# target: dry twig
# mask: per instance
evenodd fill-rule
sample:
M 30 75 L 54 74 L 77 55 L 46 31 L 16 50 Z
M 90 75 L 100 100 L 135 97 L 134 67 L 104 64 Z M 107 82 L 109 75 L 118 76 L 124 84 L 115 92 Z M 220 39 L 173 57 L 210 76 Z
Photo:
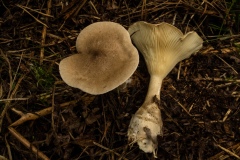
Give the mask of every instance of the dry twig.
M 42 37 L 41 44 L 44 45 L 45 43 L 46 38 L 47 26 L 44 25 L 43 28 L 42 33 Z M 47 4 L 47 8 L 46 15 L 50 15 L 51 14 L 51 10 L 52 0 L 48 0 Z M 44 50 L 45 50 L 43 46 L 40 51 L 40 64 L 44 63 L 43 62 L 44 54 Z M 48 17 L 46 17 L 46 23 L 48 23 Z
M 228 149 L 225 148 L 220 145 L 217 145 L 217 146 L 230 155 L 240 160 L 240 157 Z
M 18 80 L 14 88 L 13 89 L 13 84 L 16 78 L 15 76 L 13 80 L 12 77 L 12 72 L 11 65 L 6 55 L 3 54 L 1 50 L 1 54 L 4 59 L 5 59 L 8 64 L 9 75 L 10 79 L 9 86 L 8 99 L 12 99 L 16 93 L 20 85 L 20 84 L 25 77 L 28 73 L 28 72 L 22 75 Z M 3 119 L 6 114 L 6 113 L 9 108 L 11 101 L 5 101 L 5 105 L 1 113 L 0 118 L 0 134 L 1 132 Z M 21 58 L 20 61 L 21 63 Z M 20 66 L 20 63 L 19 64 Z
M 116 152 L 115 151 L 103 146 L 103 145 L 100 144 L 96 142 L 93 142 L 93 144 L 97 146 L 110 152 L 113 153 L 118 156 L 125 160 L 129 160 L 126 158 L 122 157 L 122 155 Z
M 52 113 L 52 107 L 47 107 L 49 108 L 46 108 L 42 110 L 38 111 L 34 113 L 29 113 L 25 114 L 19 119 L 10 125 L 11 127 L 20 125 L 21 124 L 27 121 L 32 120 L 38 119 L 38 118 L 46 115 Z M 66 107 L 70 105 L 76 104 L 79 101 L 69 101 L 71 102 L 67 102 L 60 104 L 60 107 Z
M 43 25 L 44 26 L 49 27 L 47 25 L 34 16 L 24 7 L 20 6 L 22 5 L 16 4 L 16 6 L 22 9 L 32 17 L 39 23 Z
M 18 133 L 14 128 L 10 127 L 8 128 L 11 134 L 20 141 L 23 145 L 29 149 L 40 158 L 43 160 L 50 160 L 45 154 L 40 151 L 34 146 L 26 139 L 19 133 Z

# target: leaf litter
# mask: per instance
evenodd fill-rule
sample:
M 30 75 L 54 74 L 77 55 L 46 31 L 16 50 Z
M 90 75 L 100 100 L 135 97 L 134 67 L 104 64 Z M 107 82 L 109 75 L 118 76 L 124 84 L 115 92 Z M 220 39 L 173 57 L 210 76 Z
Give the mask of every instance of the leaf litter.
M 134 22 L 142 20 L 153 23 L 167 22 L 173 24 L 185 32 L 192 30 L 196 31 L 204 40 L 204 47 L 197 54 L 182 62 L 173 69 L 163 82 L 161 97 L 161 106 L 164 126 L 163 137 L 158 137 L 158 159 L 207 159 L 211 160 L 220 159 L 239 159 L 240 155 L 240 92 L 239 85 L 240 81 L 239 46 L 239 5 L 234 1 L 221 0 L 217 1 L 192 1 L 188 0 L 180 1 L 176 0 L 166 1 L 161 0 L 139 1 L 117 1 L 113 0 L 101 1 L 92 0 L 46 1 L 17 1 L 1 1 L 0 8 L 0 104 L 1 112 L 0 156 L 4 159 L 111 159 L 154 159 L 151 154 L 146 154 L 139 150 L 137 145 L 132 146 L 128 143 L 126 134 L 131 117 L 141 105 L 147 91 L 149 76 L 143 58 L 140 54 L 140 63 L 129 84 L 120 89 L 116 89 L 103 95 L 93 96 L 68 86 L 61 81 L 58 69 L 58 64 L 60 60 L 76 52 L 75 41 L 78 34 L 83 28 L 92 23 L 99 21 L 111 21 L 119 23 L 126 28 Z

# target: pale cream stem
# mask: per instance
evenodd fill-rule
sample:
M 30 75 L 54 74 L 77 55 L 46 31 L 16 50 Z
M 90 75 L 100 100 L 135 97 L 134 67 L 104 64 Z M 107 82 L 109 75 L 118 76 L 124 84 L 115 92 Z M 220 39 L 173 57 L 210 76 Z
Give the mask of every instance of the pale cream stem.
M 156 75 L 152 75 L 150 78 L 150 80 L 148 90 L 144 103 L 147 103 L 152 102 L 152 99 L 155 95 L 159 100 L 160 98 L 160 92 L 162 84 L 163 78 L 160 78 L 162 77 Z

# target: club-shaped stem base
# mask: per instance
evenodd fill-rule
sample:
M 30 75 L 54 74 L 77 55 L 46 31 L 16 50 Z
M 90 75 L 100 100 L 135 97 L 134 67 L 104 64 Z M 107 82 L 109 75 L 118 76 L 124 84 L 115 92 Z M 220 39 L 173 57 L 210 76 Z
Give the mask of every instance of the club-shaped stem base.
M 162 135 L 162 127 L 163 125 L 161 116 L 161 112 L 159 107 L 160 101 L 160 90 L 162 82 L 162 78 L 160 78 L 156 76 L 151 76 L 150 82 L 149 85 L 149 89 L 145 100 L 143 104 L 137 111 L 133 116 L 130 122 L 129 128 L 128 131 L 128 137 L 129 141 L 134 143 L 137 142 L 139 146 L 140 149 L 147 153 L 153 153 L 154 157 L 156 157 L 158 144 L 157 137 L 158 135 Z

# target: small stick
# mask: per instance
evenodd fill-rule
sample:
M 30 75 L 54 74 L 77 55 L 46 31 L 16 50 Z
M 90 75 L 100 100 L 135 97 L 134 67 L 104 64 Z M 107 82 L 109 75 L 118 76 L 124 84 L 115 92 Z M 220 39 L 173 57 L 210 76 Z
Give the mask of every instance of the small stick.
M 47 26 L 43 26 L 42 35 L 42 39 L 41 44 L 44 45 L 45 43 L 46 38 Z M 50 0 L 48 0 L 47 7 L 47 9 L 46 14 L 49 15 L 51 14 L 51 5 L 52 1 Z M 44 56 L 44 50 L 45 50 L 43 46 L 40 51 L 40 64 L 44 63 L 43 62 Z M 46 24 L 48 21 L 48 17 L 46 17 Z
M 220 156 L 224 155 L 225 151 L 222 151 L 213 156 L 208 159 L 209 160 L 215 160 L 220 158 Z M 238 143 L 228 148 L 229 149 L 235 150 L 239 152 L 240 150 L 240 143 Z
M 9 89 L 10 87 L 7 97 L 10 97 L 12 89 L 13 83 L 12 70 L 10 62 L 7 56 L 7 54 L 6 56 L 0 48 L 0 54 L 2 58 L 6 61 L 8 65 L 8 69 L 9 83 Z
M 79 12 L 85 4 L 87 1 L 88 0 L 83 0 L 83 1 L 79 7 L 75 10 L 75 13 L 73 12 L 71 12 L 75 14 L 73 14 L 74 17 L 78 15 L 79 13 Z M 68 18 L 70 18 L 68 17 L 72 15 L 71 14 L 67 17 Z M 66 20 L 66 19 L 65 18 L 65 20 Z
M 231 151 L 225 148 L 220 145 L 217 145 L 219 148 L 226 152 L 230 155 L 236 157 L 234 158 L 240 159 L 240 157 Z
M 223 82 L 233 82 L 240 83 L 240 79 L 234 80 L 230 79 L 216 78 L 212 77 L 214 78 L 207 77 L 209 78 L 196 78 L 192 80 L 197 81 L 208 81 Z
M 182 62 L 180 62 L 179 65 L 177 77 L 177 80 L 179 80 L 180 76 L 181 68 L 182 64 L 181 66 Z
M 174 99 L 174 101 L 178 103 L 179 107 L 180 105 L 182 109 L 190 116 L 191 116 L 191 115 L 188 110 L 183 106 L 185 105 L 183 105 L 178 101 L 180 100 L 178 100 L 171 95 L 169 94 L 170 97 Z
M 0 155 L 0 160 L 9 160 L 3 156 Z
M 148 12 L 146 10 L 146 0 L 143 0 L 142 4 L 143 2 L 142 6 L 141 15 L 141 19 L 146 19 L 146 14 L 144 17 L 144 12 Z
M 38 119 L 38 118 L 46 115 L 51 113 L 52 111 L 52 107 L 48 107 L 48 108 L 43 109 L 34 113 L 29 113 L 25 114 L 20 118 L 16 121 L 10 125 L 11 127 L 20 125 L 21 124 L 27 121 L 32 120 Z M 66 107 L 70 105 L 70 104 L 74 104 L 78 102 L 79 101 L 74 100 L 76 101 L 73 101 L 67 102 L 60 104 L 60 107 Z
M 18 110 L 14 108 L 11 108 L 11 110 L 20 116 L 24 116 L 25 114 L 23 112 Z
M 3 119 L 10 105 L 10 101 L 7 101 L 5 104 L 5 105 L 2 112 L 0 116 L 0 134 L 1 132 L 1 131 Z M 20 85 L 20 84 L 27 74 L 28 73 L 24 74 L 22 77 L 21 76 L 17 82 L 15 87 L 10 95 L 9 99 L 10 98 L 12 98 L 15 93 L 16 93 L 18 88 Z
M 116 155 L 120 157 L 125 160 L 129 160 L 126 158 L 122 157 L 122 155 L 116 152 L 115 151 L 108 148 L 96 142 L 93 142 L 93 144 L 108 151 L 115 154 Z
M 187 26 L 185 30 L 185 33 L 187 33 L 187 29 L 191 20 L 192 20 L 195 15 L 196 14 L 192 14 L 189 20 L 188 21 L 186 26 Z
M 172 25 L 175 25 L 177 15 L 177 11 L 174 15 Z
M 18 74 L 19 69 L 22 61 L 23 55 L 23 51 L 20 57 L 20 58 L 16 71 L 15 75 L 13 79 L 12 83 L 14 83 Z M 14 88 L 10 88 L 10 92 L 12 89 Z M 12 98 L 12 97 L 11 96 L 11 98 Z
M 35 10 L 31 8 L 17 4 L 18 7 L 21 7 L 29 10 L 33 12 L 35 12 L 44 16 L 54 18 L 54 16 L 40 12 L 37 10 Z
M 95 6 L 92 2 L 93 1 L 89 1 L 89 3 L 93 8 L 96 14 L 99 15 L 99 13 Z
M 22 9 L 32 17 L 39 23 L 43 25 L 44 26 L 49 27 L 47 25 L 34 16 L 27 10 L 23 7 L 17 4 L 16 6 Z
M 19 133 L 13 128 L 12 127 L 8 127 L 9 130 L 11 134 L 21 142 L 25 147 L 29 149 L 34 153 L 40 158 L 43 160 L 50 160 L 45 154 L 40 151 L 34 146 L 26 139 Z
M 18 101 L 22 101 L 30 99 L 28 98 L 9 98 L 5 99 L 0 99 L 0 102 L 7 101 L 14 101 L 12 100 Z
M 7 134 L 5 134 L 5 142 L 8 153 L 8 156 L 9 160 L 13 160 L 12 156 L 12 152 L 11 151 L 10 146 L 7 140 Z M 0 158 L 1 160 L 1 156 Z
M 111 126 L 111 122 L 108 121 L 108 122 L 106 122 L 106 118 L 104 123 L 105 125 L 104 126 L 105 128 L 104 128 L 103 136 L 102 136 L 101 143 L 103 141 L 104 138 L 107 139 L 107 136 L 106 136 L 107 135 L 107 132 L 109 128 Z M 104 114 L 105 115 L 105 114 Z M 105 116 L 104 117 L 105 117 Z
M 56 85 L 53 86 L 52 97 L 52 106 L 51 107 L 52 109 L 51 114 L 52 112 L 51 117 L 51 123 L 54 134 L 56 132 L 55 128 L 55 124 L 54 121 L 55 123 L 54 118 L 55 104 L 54 106 L 55 102 L 55 98 L 54 94 L 55 94 Z M 62 117 L 64 123 L 65 123 L 65 119 Z
M 214 55 L 218 58 L 228 66 L 236 73 L 234 74 L 238 74 L 238 72 L 229 64 L 223 59 L 217 55 Z
M 183 25 L 185 22 L 187 18 L 188 14 L 188 11 L 184 16 L 184 17 L 181 24 Z
M 231 112 L 233 110 L 229 109 L 228 110 L 225 115 L 222 121 L 224 122 L 224 120 L 225 122 Z
M 223 121 L 221 120 L 213 120 L 211 121 L 208 122 L 212 124 L 215 123 L 223 123 Z M 207 122 L 201 121 L 196 122 L 199 124 L 205 124 Z M 189 125 L 191 124 L 189 123 L 187 124 Z M 186 124 L 188 123 L 184 123 Z

